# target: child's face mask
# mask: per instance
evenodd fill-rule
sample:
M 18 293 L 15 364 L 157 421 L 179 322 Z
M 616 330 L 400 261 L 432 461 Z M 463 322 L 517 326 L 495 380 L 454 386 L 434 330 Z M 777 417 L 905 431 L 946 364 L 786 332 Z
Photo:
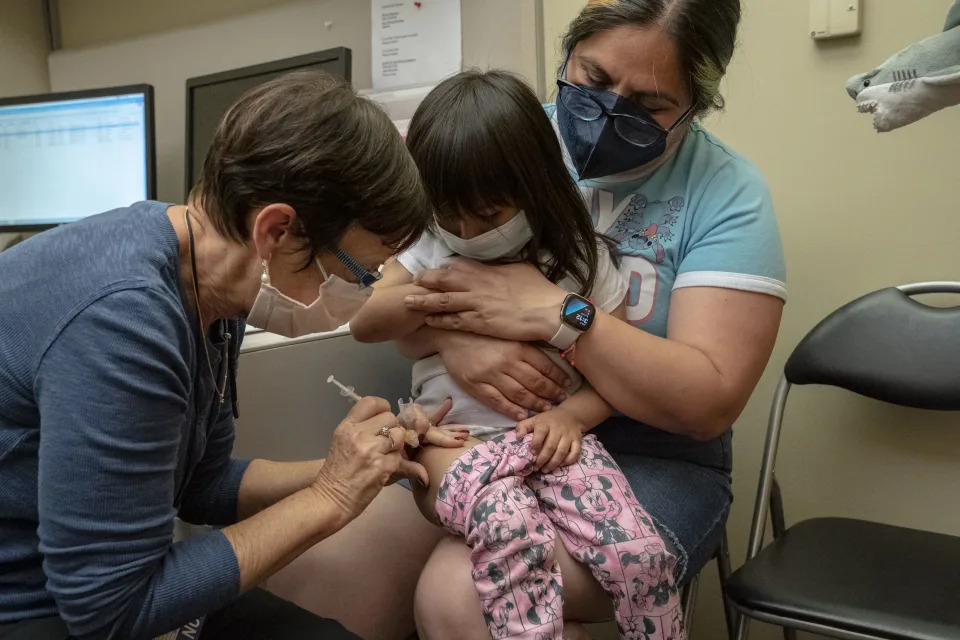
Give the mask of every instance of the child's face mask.
M 534 236 L 524 211 L 520 211 L 511 220 L 496 228 L 474 237 L 467 239 L 457 236 L 438 225 L 438 231 L 442 240 L 452 251 L 461 256 L 481 261 L 490 261 L 517 255 L 520 251 Z

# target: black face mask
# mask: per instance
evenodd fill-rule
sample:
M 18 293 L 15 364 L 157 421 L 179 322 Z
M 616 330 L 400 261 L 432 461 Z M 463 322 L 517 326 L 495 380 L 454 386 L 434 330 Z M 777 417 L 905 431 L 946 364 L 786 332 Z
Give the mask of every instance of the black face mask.
M 668 135 L 688 116 L 692 109 L 688 109 L 669 130 L 663 129 L 654 119 L 650 113 L 614 92 L 578 85 L 559 79 L 556 109 L 559 131 L 581 179 L 589 179 L 612 175 L 638 168 L 655 160 L 664 154 Z

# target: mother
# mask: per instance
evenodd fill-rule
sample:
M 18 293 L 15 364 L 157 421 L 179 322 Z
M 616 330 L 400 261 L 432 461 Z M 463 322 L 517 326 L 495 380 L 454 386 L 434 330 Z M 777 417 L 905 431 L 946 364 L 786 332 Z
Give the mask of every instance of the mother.
M 620 244 L 623 275 L 630 284 L 626 323 L 602 313 L 576 344 L 575 365 L 621 414 L 595 431 L 621 465 L 642 505 L 654 516 L 664 538 L 676 546 L 678 581 L 689 581 L 714 553 L 731 501 L 731 427 L 753 391 L 774 346 L 785 296 L 782 250 L 769 192 L 754 165 L 705 131 L 695 120 L 723 104 L 718 88 L 733 54 L 741 11 L 739 0 L 591 0 L 570 26 L 563 43 L 567 58 L 559 80 L 558 103 L 546 107 L 598 226 Z M 409 299 L 410 306 L 436 313 L 403 349 L 414 358 L 437 352 L 461 386 L 510 416 L 521 407 L 541 408 L 561 393 L 562 376 L 526 341 L 549 340 L 557 330 L 564 293 L 527 265 L 487 267 L 462 262 L 446 270 L 424 273 L 419 282 L 444 293 Z M 460 540 L 446 539 L 433 551 L 418 582 L 415 611 L 421 639 L 489 638 L 470 573 L 469 549 Z M 610 603 L 584 567 L 559 552 L 565 587 L 565 618 L 591 622 L 609 617 Z M 417 557 L 436 538 L 424 535 L 413 538 L 394 529 L 390 536 L 405 538 L 408 557 Z M 379 524 L 369 519 L 356 532 L 375 529 Z M 391 585 L 409 584 L 395 570 Z M 356 551 L 344 540 L 342 552 Z
M 560 76 L 558 101 L 548 108 L 599 229 L 618 241 L 623 258 L 621 273 L 630 284 L 626 323 L 602 313 L 576 344 L 575 365 L 621 414 L 595 431 L 621 464 L 638 497 L 676 548 L 679 581 L 689 580 L 713 554 L 731 501 L 731 426 L 741 412 L 767 363 L 777 333 L 785 294 L 782 252 L 768 189 L 756 169 L 694 121 L 722 103 L 718 88 L 732 55 L 741 11 L 739 0 L 593 0 L 572 23 L 563 43 L 567 59 Z M 494 363 L 480 354 L 513 351 L 529 363 L 533 352 L 501 342 L 549 340 L 557 330 L 564 293 L 528 266 L 483 267 L 469 263 L 422 275 L 421 284 L 445 292 L 407 300 L 411 307 L 436 312 L 413 348 L 439 352 L 462 386 L 504 410 L 550 396 L 554 386 L 543 380 L 526 380 L 525 367 L 509 357 Z M 437 546 L 419 581 L 416 612 L 422 638 L 481 638 L 486 633 L 470 574 L 469 551 L 460 540 L 448 539 Z M 603 618 L 610 607 L 585 568 L 570 560 L 563 567 L 568 606 L 565 617 L 587 621 Z

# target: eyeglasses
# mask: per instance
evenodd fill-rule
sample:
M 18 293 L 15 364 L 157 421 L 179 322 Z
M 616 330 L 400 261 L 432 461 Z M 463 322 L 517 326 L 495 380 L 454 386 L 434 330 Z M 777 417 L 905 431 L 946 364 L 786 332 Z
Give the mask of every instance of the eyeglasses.
M 378 271 L 369 271 L 362 266 L 341 248 L 337 247 L 334 254 L 347 268 L 356 278 L 361 287 L 365 288 L 370 287 L 382 278 L 382 274 Z
M 572 90 L 559 92 L 559 98 L 570 113 L 584 121 L 595 121 L 603 115 L 613 118 L 614 131 L 625 141 L 636 146 L 645 147 L 652 145 L 678 127 L 693 112 L 693 106 L 688 108 L 669 129 L 665 129 L 656 122 L 651 115 L 639 106 L 634 107 L 643 113 L 645 117 L 611 110 L 604 106 L 582 87 L 560 77 L 556 81 L 561 88 L 566 87 Z

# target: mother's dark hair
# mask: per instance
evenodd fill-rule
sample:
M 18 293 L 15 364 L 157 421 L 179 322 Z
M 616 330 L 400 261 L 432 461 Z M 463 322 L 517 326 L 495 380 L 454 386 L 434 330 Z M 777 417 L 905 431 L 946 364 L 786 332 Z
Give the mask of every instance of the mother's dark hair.
M 741 16 L 741 0 L 591 0 L 571 23 L 563 40 L 563 48 L 568 55 L 581 42 L 599 33 L 623 26 L 640 28 L 656 26 L 663 28 L 675 44 L 682 72 L 689 78 L 695 114 L 700 117 L 713 109 L 722 109 L 725 103 L 719 89 L 735 49 L 737 32 Z

